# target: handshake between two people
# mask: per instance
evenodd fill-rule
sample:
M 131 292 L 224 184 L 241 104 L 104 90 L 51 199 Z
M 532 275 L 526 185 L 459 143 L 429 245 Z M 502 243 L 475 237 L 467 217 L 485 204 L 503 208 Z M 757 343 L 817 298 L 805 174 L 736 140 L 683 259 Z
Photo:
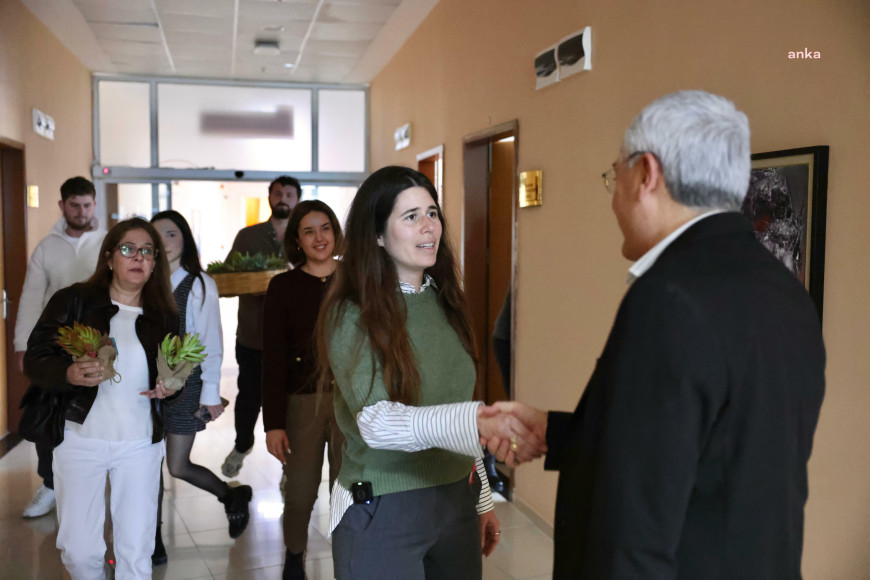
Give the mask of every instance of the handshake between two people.
M 482 406 L 478 408 L 477 420 L 480 443 L 488 448 L 489 452 L 499 460 L 513 467 L 540 457 L 546 453 L 547 413 L 522 403 L 512 401 L 510 402 L 498 402 L 490 406 Z

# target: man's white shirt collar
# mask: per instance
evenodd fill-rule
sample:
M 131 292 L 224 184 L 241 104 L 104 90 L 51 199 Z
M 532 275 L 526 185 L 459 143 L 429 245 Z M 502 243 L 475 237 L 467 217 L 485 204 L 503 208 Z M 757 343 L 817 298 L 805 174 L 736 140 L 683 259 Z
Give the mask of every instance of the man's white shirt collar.
M 631 284 L 649 270 L 666 248 L 686 230 L 699 221 L 709 216 L 724 212 L 725 210 L 718 209 L 705 212 L 690 220 L 675 230 L 670 234 L 649 250 L 630 267 L 626 283 Z

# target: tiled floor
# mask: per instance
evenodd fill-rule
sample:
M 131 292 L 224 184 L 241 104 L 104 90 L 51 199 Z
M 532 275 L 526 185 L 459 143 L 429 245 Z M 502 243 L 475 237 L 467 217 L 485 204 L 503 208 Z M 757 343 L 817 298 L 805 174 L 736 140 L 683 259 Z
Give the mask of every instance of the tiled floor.
M 252 517 L 248 529 L 235 541 L 229 538 L 223 507 L 214 497 L 182 481 L 166 477 L 163 532 L 169 559 L 168 564 L 154 569 L 154 580 L 216 579 L 265 580 L 280 579 L 284 552 L 281 522 L 282 504 L 278 488 L 281 473 L 280 464 L 266 451 L 260 423 L 256 448 L 247 458 L 237 480 L 253 487 Z M 0 460 L 0 580 L 32 579 L 45 580 L 67 578 L 55 545 L 57 525 L 54 513 L 32 520 L 21 519 L 21 512 L 41 483 L 36 473 L 36 455 L 34 445 L 23 441 Z M 539 579 L 549 578 L 552 568 L 552 541 L 512 504 L 503 501 L 495 504 L 503 532 L 500 545 L 493 555 L 484 560 L 484 580 Z M 309 543 L 306 567 L 309 580 L 332 579 L 333 575 L 330 541 L 326 538 L 328 522 L 328 483 L 323 481 L 309 528 Z M 229 411 L 196 438 L 192 459 L 219 474 L 220 465 L 234 442 L 231 405 Z M 225 376 L 221 391 L 225 396 L 235 394 L 235 376 Z

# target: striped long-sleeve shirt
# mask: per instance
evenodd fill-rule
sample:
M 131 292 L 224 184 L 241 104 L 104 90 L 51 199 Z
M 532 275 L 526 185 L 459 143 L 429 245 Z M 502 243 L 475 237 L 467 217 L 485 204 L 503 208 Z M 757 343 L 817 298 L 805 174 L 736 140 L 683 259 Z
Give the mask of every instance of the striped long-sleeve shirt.
M 409 452 L 414 452 L 432 448 L 440 448 L 476 458 L 475 468 L 482 484 L 477 510 L 479 515 L 495 508 L 483 461 L 483 454 L 477 430 L 477 412 L 481 402 L 466 402 L 420 407 L 409 406 L 390 401 L 381 401 L 363 409 L 357 416 L 357 426 L 366 444 L 373 448 Z M 353 501 L 352 493 L 336 481 L 331 498 L 331 512 L 329 534 L 333 531 Z

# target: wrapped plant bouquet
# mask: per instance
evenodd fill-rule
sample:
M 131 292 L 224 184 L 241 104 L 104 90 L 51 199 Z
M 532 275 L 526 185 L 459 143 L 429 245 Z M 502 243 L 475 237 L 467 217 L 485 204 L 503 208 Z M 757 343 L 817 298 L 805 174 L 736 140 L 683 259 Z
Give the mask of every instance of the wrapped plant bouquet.
M 195 367 L 206 359 L 207 353 L 204 352 L 204 346 L 200 343 L 198 334 L 186 333 L 183 338 L 176 335 L 167 334 L 161 343 L 157 361 L 158 374 L 157 381 L 162 381 L 165 389 L 176 392 L 182 388 Z
M 117 355 L 117 349 L 114 342 L 110 337 L 91 327 L 75 322 L 72 327 L 66 326 L 59 328 L 57 343 L 78 362 L 98 361 L 103 365 L 102 380 L 115 380 L 120 381 L 120 376 L 115 370 L 113 365 Z

